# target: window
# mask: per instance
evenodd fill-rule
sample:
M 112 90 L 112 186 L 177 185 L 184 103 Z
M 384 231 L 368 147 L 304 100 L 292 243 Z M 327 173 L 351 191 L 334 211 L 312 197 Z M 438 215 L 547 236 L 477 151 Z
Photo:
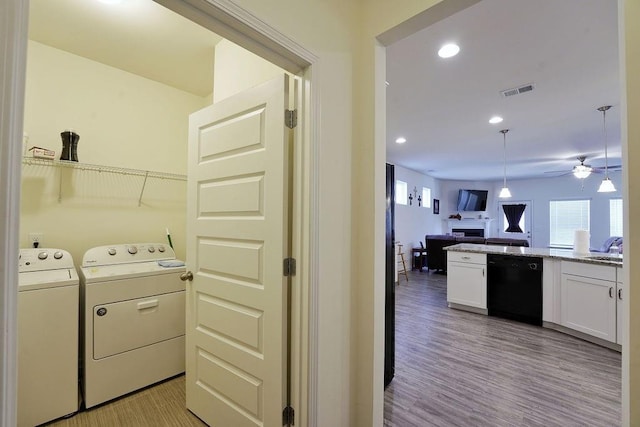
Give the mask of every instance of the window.
M 610 236 L 623 236 L 623 199 L 610 199 Z
M 423 187 L 422 190 L 422 206 L 426 208 L 431 208 L 431 192 L 430 188 Z
M 395 202 L 398 204 L 403 205 L 407 205 L 407 183 L 399 180 L 396 180 Z
M 573 247 L 574 239 L 574 231 L 580 229 L 589 230 L 590 222 L 590 200 L 559 200 L 557 201 L 550 201 L 550 246 L 555 247 L 562 247 L 569 248 Z

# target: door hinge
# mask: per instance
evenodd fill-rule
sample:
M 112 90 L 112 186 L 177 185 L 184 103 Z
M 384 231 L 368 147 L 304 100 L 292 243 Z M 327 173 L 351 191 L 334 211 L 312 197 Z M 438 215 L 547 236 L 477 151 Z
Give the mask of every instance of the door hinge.
M 283 275 L 286 276 L 295 276 L 296 272 L 296 260 L 293 258 L 285 258 L 283 264 Z
M 287 426 L 294 425 L 295 425 L 295 413 L 294 409 L 290 406 L 288 406 L 283 409 L 283 425 Z
M 292 129 L 296 127 L 297 123 L 297 110 L 285 110 L 285 124 L 288 128 Z

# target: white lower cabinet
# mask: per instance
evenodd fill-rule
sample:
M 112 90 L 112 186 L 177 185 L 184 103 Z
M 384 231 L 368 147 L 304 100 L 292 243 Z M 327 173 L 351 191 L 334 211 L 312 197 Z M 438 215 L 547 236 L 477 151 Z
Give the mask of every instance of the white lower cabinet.
M 486 268 L 486 254 L 457 252 L 449 251 L 447 254 L 447 302 L 483 309 L 487 309 L 487 291 Z
M 592 336 L 612 342 L 617 342 L 618 304 L 618 292 L 616 280 L 616 267 L 591 265 L 583 263 L 562 262 L 561 271 L 561 325 Z
M 626 330 L 625 326 L 623 306 L 623 300 L 626 296 L 625 294 L 626 290 L 624 286 L 623 277 L 623 272 L 622 268 L 617 268 L 617 291 L 616 295 L 617 305 L 617 324 L 616 343 L 621 345 L 623 340 L 624 331 Z

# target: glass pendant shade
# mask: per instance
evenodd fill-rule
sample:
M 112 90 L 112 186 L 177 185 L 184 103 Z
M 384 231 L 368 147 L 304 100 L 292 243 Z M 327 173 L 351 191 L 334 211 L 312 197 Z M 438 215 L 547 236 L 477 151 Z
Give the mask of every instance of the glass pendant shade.
M 598 192 L 615 192 L 616 190 L 614 185 L 612 181 L 607 177 L 602 181 L 602 182 L 598 190 Z
M 508 198 L 512 197 L 512 196 L 509 189 L 507 187 L 503 187 L 500 192 L 499 194 L 499 198 Z

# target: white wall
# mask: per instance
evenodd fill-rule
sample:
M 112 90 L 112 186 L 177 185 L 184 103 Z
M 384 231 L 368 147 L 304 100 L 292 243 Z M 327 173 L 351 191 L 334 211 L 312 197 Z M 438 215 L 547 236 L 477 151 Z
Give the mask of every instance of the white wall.
M 591 241 L 591 247 L 599 247 L 609 236 L 609 199 L 614 198 L 621 198 L 623 193 L 622 180 L 619 172 L 611 172 L 610 177 L 618 191 L 614 193 L 598 193 L 597 190 L 603 177 L 599 174 L 593 174 L 584 180 L 584 189 L 580 180 L 570 175 L 559 177 L 508 181 L 508 186 L 512 194 L 512 201 L 532 201 L 532 226 L 531 230 L 533 247 L 548 247 L 550 231 L 549 202 L 553 200 L 590 199 L 591 219 L 590 229 Z M 486 181 L 446 181 L 442 180 L 442 188 L 444 203 L 441 201 L 441 212 L 446 216 L 457 213 L 455 209 L 459 189 L 477 189 L 488 190 L 487 210 L 481 214 L 493 219 L 490 236 L 498 236 L 499 218 L 503 214 L 499 209 L 499 200 L 497 196 L 502 185 L 501 181 L 494 182 Z M 479 212 L 459 212 L 463 217 L 476 218 Z
M 29 136 L 29 144 L 55 150 L 58 158 L 62 148 L 60 132 L 71 127 L 79 134 L 78 156 L 80 163 L 86 163 L 182 174 L 186 174 L 187 135 L 188 115 L 206 105 L 203 98 L 173 88 L 36 42 L 30 41 L 28 51 L 24 130 Z M 80 264 L 84 251 L 93 246 L 130 242 L 166 242 L 165 227 L 170 229 L 177 254 L 182 259 L 185 255 L 186 182 L 152 179 L 147 182 L 141 208 L 137 205 L 144 178 L 116 174 L 23 165 L 20 240 L 21 247 L 28 247 L 27 236 L 30 232 L 44 233 L 43 246 L 69 249 L 76 264 Z M 62 174 L 62 201 L 58 201 L 61 170 Z
M 425 243 L 425 234 L 442 234 L 443 218 L 442 213 L 436 216 L 433 212 L 433 200 L 430 200 L 431 207 L 418 206 L 417 198 L 414 198 L 412 205 L 401 205 L 396 203 L 395 208 L 395 240 L 403 244 L 403 249 L 406 261 L 411 261 L 411 248 L 420 248 L 420 242 Z M 414 186 L 417 189 L 418 195 L 422 195 L 422 188 L 426 187 L 431 189 L 431 199 L 440 199 L 441 190 L 440 187 L 440 181 L 432 177 L 395 165 L 395 179 L 403 181 L 407 183 L 408 192 L 413 193 Z

